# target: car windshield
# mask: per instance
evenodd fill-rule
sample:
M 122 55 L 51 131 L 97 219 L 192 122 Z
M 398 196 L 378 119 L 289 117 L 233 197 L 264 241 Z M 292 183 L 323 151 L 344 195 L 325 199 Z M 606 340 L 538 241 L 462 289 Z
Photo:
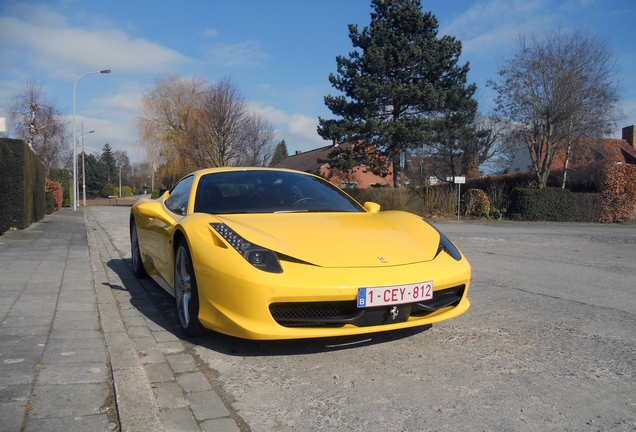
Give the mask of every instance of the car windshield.
M 193 211 L 214 214 L 299 212 L 364 212 L 363 208 L 343 192 L 325 180 L 313 176 L 292 172 L 260 170 L 248 170 L 244 171 L 230 171 L 205 174 L 199 179 Z

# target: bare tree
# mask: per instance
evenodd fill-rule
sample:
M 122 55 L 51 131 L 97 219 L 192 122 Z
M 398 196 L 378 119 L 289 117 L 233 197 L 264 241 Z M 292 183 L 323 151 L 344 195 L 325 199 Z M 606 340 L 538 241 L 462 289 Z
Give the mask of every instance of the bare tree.
M 135 120 L 139 135 L 138 143 L 147 154 L 151 167 L 156 168 L 162 165 L 169 165 L 173 171 L 178 171 L 177 175 L 187 173 L 192 167 L 189 153 L 196 136 L 196 129 L 193 116 L 195 109 L 200 103 L 205 82 L 196 78 L 186 80 L 174 75 L 156 78 L 154 89 L 144 94 L 142 100 L 141 113 Z
M 416 159 L 411 161 L 414 168 L 413 174 L 421 181 L 426 179 L 421 177 L 425 167 L 426 176 L 433 176 L 445 182 L 448 177 L 465 176 L 472 178 L 481 176 L 480 167 L 500 153 L 500 139 L 501 131 L 500 122 L 497 117 L 493 115 L 485 116 L 479 113 L 470 121 L 461 117 L 461 113 L 453 116 L 447 116 L 445 132 L 437 136 L 435 140 L 423 143 L 420 150 L 412 153 Z
M 67 127 L 69 123 L 64 118 L 53 102 L 47 100 L 41 86 L 32 80 L 28 80 L 25 84 L 21 93 L 13 98 L 10 108 L 10 114 L 17 136 L 25 141 L 31 150 L 35 152 L 45 166 L 47 176 L 51 169 L 57 168 L 64 163 L 65 154 L 69 146 L 70 136 Z
M 115 164 L 118 169 L 121 169 L 122 180 L 131 178 L 132 168 L 126 150 L 116 150 L 112 153 L 115 160 Z
M 270 122 L 261 115 L 255 114 L 250 116 L 245 125 L 244 141 L 238 163 L 243 166 L 248 166 L 265 167 L 270 165 L 275 149 L 273 141 L 276 134 Z
M 202 168 L 240 165 L 266 166 L 273 156 L 272 141 L 275 135 L 271 125 L 264 117 L 249 112 L 247 100 L 228 76 L 206 88 L 205 82 L 196 80 L 182 80 L 174 76 L 157 79 L 156 88 L 144 95 L 141 115 L 135 120 L 140 134 L 139 142 L 148 154 L 149 162 L 157 168 L 163 183 L 167 187 L 189 171 Z
M 545 187 L 555 155 L 565 146 L 569 146 L 582 137 L 589 136 L 603 137 L 611 132 L 620 116 L 618 108 L 619 94 L 619 69 L 614 52 L 605 41 L 582 30 L 568 31 L 559 29 L 542 36 L 533 33 L 529 35 L 521 34 L 514 40 L 513 56 L 499 65 L 499 81 L 489 83 L 498 94 L 496 112 L 508 121 L 511 140 L 526 142 L 540 189 Z
M 246 100 L 235 84 L 231 82 L 230 77 L 225 77 L 206 91 L 196 116 L 199 133 L 199 139 L 194 149 L 193 158 L 200 167 L 218 167 L 235 165 L 241 154 L 248 131 L 248 125 L 250 121 L 250 117 Z

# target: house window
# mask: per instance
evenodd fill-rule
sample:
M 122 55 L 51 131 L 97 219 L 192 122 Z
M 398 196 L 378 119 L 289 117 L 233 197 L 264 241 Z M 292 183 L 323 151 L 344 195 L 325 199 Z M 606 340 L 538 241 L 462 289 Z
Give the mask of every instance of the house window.
M 352 188 L 352 189 L 357 187 L 357 181 L 341 181 L 341 188 L 344 189 L 348 188 Z
M 381 188 L 389 186 L 385 183 L 370 183 L 370 187 L 373 188 Z

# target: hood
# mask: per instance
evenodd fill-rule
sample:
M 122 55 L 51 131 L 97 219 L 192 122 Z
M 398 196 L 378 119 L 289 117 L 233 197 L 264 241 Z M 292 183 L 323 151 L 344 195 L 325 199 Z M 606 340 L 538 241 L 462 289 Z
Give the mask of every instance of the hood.
M 226 224 L 246 240 L 284 255 L 322 267 L 381 267 L 401 265 L 432 260 L 435 256 L 439 243 L 439 234 L 432 227 L 417 216 L 403 212 L 382 212 L 373 214 L 369 213 L 295 213 L 261 214 L 215 216 L 219 221 Z

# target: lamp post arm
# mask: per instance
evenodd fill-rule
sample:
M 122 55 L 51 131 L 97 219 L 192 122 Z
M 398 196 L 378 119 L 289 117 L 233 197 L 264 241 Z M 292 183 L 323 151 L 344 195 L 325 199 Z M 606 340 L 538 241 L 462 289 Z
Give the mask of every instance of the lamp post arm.
M 80 76 L 76 81 L 74 85 L 73 94 L 73 211 L 77 210 L 77 168 L 77 156 L 76 133 L 76 86 L 80 79 L 87 75 L 101 73 L 111 73 L 111 70 L 103 70 L 97 71 L 88 72 Z

